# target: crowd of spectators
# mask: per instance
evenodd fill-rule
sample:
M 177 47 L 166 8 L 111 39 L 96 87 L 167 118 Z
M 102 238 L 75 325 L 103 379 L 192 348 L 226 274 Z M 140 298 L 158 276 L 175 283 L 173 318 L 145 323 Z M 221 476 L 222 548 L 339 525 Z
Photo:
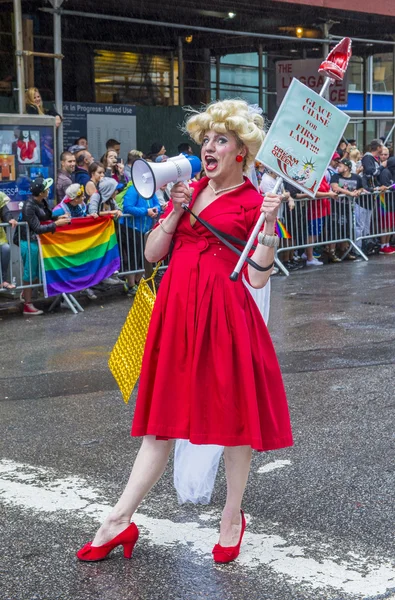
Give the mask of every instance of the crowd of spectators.
M 280 259 L 289 271 L 297 270 L 305 267 L 320 267 L 327 263 L 339 263 L 343 260 L 356 261 L 359 257 L 352 249 L 347 241 L 324 244 L 325 240 L 341 239 L 350 229 L 347 200 L 355 199 L 354 213 L 356 238 L 364 238 L 356 243 L 367 255 L 373 254 L 388 255 L 395 253 L 395 245 L 391 243 L 391 234 L 376 236 L 374 227 L 389 232 L 395 227 L 395 207 L 392 193 L 384 199 L 384 216 L 382 205 L 380 208 L 380 195 L 384 192 L 392 192 L 395 186 L 395 157 L 391 156 L 392 148 L 385 147 L 382 139 L 371 140 L 368 150 L 363 154 L 357 147 L 354 140 L 342 140 L 332 157 L 315 199 L 311 199 L 295 187 L 285 182 L 282 190 L 284 205 L 280 210 L 279 220 L 289 227 L 290 239 L 283 239 Z M 256 164 L 256 173 L 262 194 L 271 190 L 274 184 L 275 174 L 271 173 L 260 164 Z M 310 246 L 292 251 L 284 249 L 294 245 L 296 239 L 305 239 Z M 307 237 L 303 232 L 303 227 L 307 232 Z
M 120 156 L 121 144 L 117 139 L 109 139 L 101 159 L 96 161 L 89 150 L 87 137 L 81 136 L 60 155 L 60 168 L 57 174 L 55 187 L 56 197 L 55 207 L 51 210 L 47 200 L 49 188 L 54 182 L 41 177 L 32 182 L 32 198 L 24 203 L 20 218 L 28 223 L 28 228 L 21 227 L 15 242 L 19 244 L 24 267 L 23 284 L 28 286 L 37 281 L 39 274 L 37 235 L 44 232 L 55 231 L 58 226 L 69 222 L 71 218 L 97 217 L 104 214 L 111 214 L 118 222 L 117 229 L 119 246 L 124 272 L 142 269 L 143 260 L 144 236 L 153 226 L 169 202 L 171 185 L 163 186 L 149 201 L 139 196 L 131 180 L 131 170 L 134 162 L 140 158 L 159 163 L 168 160 L 164 143 L 153 143 L 146 153 L 133 149 L 128 152 L 126 166 Z M 326 263 L 338 263 L 344 260 L 357 260 L 355 253 L 350 250 L 348 242 L 329 243 L 335 233 L 340 240 L 341 219 L 345 219 L 344 198 L 356 198 L 355 211 L 356 228 L 362 236 L 369 236 L 372 214 L 357 198 L 366 191 L 379 193 L 395 186 L 395 158 L 381 140 L 373 140 L 364 155 L 356 146 L 354 139 L 340 143 L 330 162 L 315 199 L 309 198 L 298 189 L 285 182 L 279 192 L 284 200 L 279 212 L 279 220 L 289 228 L 289 239 L 282 239 L 282 250 L 278 256 L 289 271 L 306 267 L 319 267 Z M 10 252 L 4 230 L 0 227 L 1 286 L 5 289 L 12 289 L 16 286 L 7 280 Z M 127 295 L 134 296 L 141 274 L 128 274 L 122 281 L 115 273 L 102 282 L 109 285 L 121 285 Z M 276 176 L 257 162 L 255 173 L 262 195 L 273 190 Z M 368 240 L 363 248 L 368 254 L 371 249 L 381 254 L 395 253 L 389 233 L 376 240 Z M 298 206 L 303 208 L 306 221 L 305 248 L 292 249 L 299 235 L 300 222 L 294 217 Z M 28 316 L 43 314 L 31 302 L 32 290 L 27 286 L 21 295 L 24 306 L 24 314 Z M 39 93 L 35 88 L 29 95 L 29 106 L 39 114 L 44 111 Z M 4 198 L 0 197 L 0 221 L 16 225 Z M 178 147 L 178 153 L 193 154 L 191 146 L 182 142 Z M 96 299 L 95 289 L 83 290 L 90 299 Z M 322 239 L 329 239 L 327 244 L 322 243 Z

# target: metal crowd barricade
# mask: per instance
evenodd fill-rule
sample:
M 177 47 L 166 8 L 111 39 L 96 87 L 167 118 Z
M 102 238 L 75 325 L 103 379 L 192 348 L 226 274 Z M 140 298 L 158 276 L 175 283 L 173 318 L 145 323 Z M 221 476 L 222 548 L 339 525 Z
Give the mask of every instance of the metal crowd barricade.
M 281 261 L 282 255 L 286 252 L 318 246 L 332 246 L 344 243 L 349 247 L 342 248 L 343 258 L 352 249 L 364 259 L 368 260 L 364 250 L 365 241 L 374 238 L 395 235 L 395 193 L 392 191 L 365 193 L 356 198 L 341 195 L 336 199 L 331 199 L 327 212 L 321 219 L 322 200 L 296 199 L 294 209 L 290 210 L 285 202 L 282 208 L 280 219 L 291 238 L 283 240 L 276 256 L 276 263 L 283 273 L 289 275 L 288 271 Z M 21 232 L 24 228 L 27 234 L 28 225 L 26 222 L 18 222 L 16 231 L 7 223 L 0 223 L 6 233 L 8 249 L 0 247 L 0 259 L 3 267 L 6 261 L 5 255 L 9 249 L 10 257 L 9 264 L 3 280 L 3 269 L 0 267 L 0 294 L 10 292 L 2 286 L 4 280 L 16 285 L 15 294 L 27 288 L 43 288 L 40 260 L 38 262 L 38 278 L 34 279 L 34 262 L 38 260 L 37 250 L 30 241 L 30 237 L 26 234 L 27 241 L 24 253 L 26 262 L 25 274 L 28 278 L 23 278 L 24 268 L 21 250 Z M 116 227 L 120 256 L 120 267 L 118 275 L 123 276 L 144 273 L 149 274 L 153 267 L 144 259 L 144 248 L 147 235 L 143 236 L 135 229 L 133 216 L 125 213 L 122 224 L 118 219 Z M 166 261 L 160 269 L 167 269 Z M 14 235 L 18 244 L 14 244 Z
M 10 257 L 6 275 L 7 279 L 3 278 L 3 269 L 0 267 L 0 293 L 9 291 L 3 288 L 3 281 L 5 280 L 16 285 L 16 290 L 21 291 L 26 288 L 38 288 L 42 287 L 42 278 L 40 261 L 38 261 L 38 278 L 34 280 L 33 275 L 35 249 L 32 245 L 28 232 L 28 226 L 27 222 L 18 222 L 15 230 L 7 223 L 0 223 L 0 227 L 4 228 L 6 234 Z M 24 272 L 24 268 L 21 250 L 21 233 L 22 229 L 26 232 L 25 236 L 27 240 L 26 245 L 27 268 L 25 274 L 29 276 L 24 280 L 23 276 Z M 3 257 L 3 250 L 0 245 L 1 260 Z M 14 238 L 17 242 L 17 246 L 14 242 Z
M 334 199 L 295 199 L 295 206 L 291 211 L 285 202 L 280 214 L 280 220 L 291 237 L 288 239 L 282 238 L 281 245 L 278 250 L 275 261 L 278 266 L 285 275 L 290 274 L 280 259 L 282 253 L 319 246 L 328 246 L 334 248 L 336 244 L 348 243 L 348 247 L 342 250 L 342 259 L 353 249 L 364 259 L 368 260 L 360 247 L 356 244 L 355 229 L 355 199 L 344 195 Z
M 365 245 L 363 241 L 379 237 L 395 235 L 395 193 L 392 191 L 376 192 L 364 194 L 357 198 L 355 204 L 355 242 L 360 248 L 364 249 Z
M 3 287 L 3 280 L 16 285 L 14 292 L 19 294 L 25 288 L 42 288 L 43 284 L 40 260 L 38 260 L 38 279 L 34 279 L 34 263 L 38 258 L 36 249 L 30 241 L 30 235 L 23 235 L 27 238 L 25 257 L 26 265 L 25 274 L 29 276 L 24 280 L 24 267 L 21 249 L 21 232 L 23 228 L 28 234 L 28 224 L 24 222 L 18 222 L 15 230 L 7 223 L 0 223 L 0 227 L 3 227 L 6 233 L 8 248 L 3 248 L 0 244 L 0 294 L 5 294 L 11 292 Z M 125 214 L 123 225 L 118 218 L 116 225 L 116 229 L 120 254 L 120 267 L 118 275 L 123 276 L 141 273 L 149 274 L 151 266 L 144 258 L 144 249 L 146 237 L 141 235 L 134 227 L 134 216 Z M 9 253 L 10 257 L 4 279 L 1 264 L 4 264 L 1 259 L 5 260 L 5 253 Z M 165 269 L 166 263 L 160 268 Z M 14 243 L 14 235 L 17 243 Z

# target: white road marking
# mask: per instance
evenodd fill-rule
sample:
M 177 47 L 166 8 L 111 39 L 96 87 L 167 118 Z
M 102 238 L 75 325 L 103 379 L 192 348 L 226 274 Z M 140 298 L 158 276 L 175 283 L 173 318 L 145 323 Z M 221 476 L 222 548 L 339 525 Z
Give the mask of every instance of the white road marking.
M 264 533 L 253 533 L 246 530 L 242 551 L 238 559 L 238 564 L 250 569 L 258 569 L 264 566 L 270 569 L 280 576 L 288 578 L 295 583 L 302 584 L 314 589 L 337 589 L 344 593 L 367 596 L 382 594 L 395 586 L 395 573 L 390 563 L 378 557 L 376 562 L 369 561 L 364 556 L 349 552 L 347 559 L 340 559 L 336 554 L 336 543 L 325 540 L 319 547 L 315 543 L 314 550 L 332 557 L 323 559 L 319 562 L 308 555 L 309 548 L 291 544 L 278 535 L 268 535 Z M 18 506 L 23 509 L 46 513 L 57 511 L 69 511 L 78 516 L 88 516 L 100 522 L 110 509 L 109 505 L 101 501 L 100 493 L 88 485 L 85 480 L 75 477 L 59 478 L 54 470 L 36 467 L 5 460 L 0 462 L 0 501 L 6 504 Z M 150 517 L 140 512 L 136 515 L 136 522 L 142 530 L 142 538 L 154 545 L 172 547 L 180 544 L 189 546 L 192 552 L 191 557 L 207 560 L 211 560 L 211 550 L 218 537 L 218 529 L 205 526 L 200 522 L 176 523 L 169 520 Z M 206 510 L 202 515 L 201 521 L 205 522 L 215 516 L 215 510 Z
M 274 461 L 266 464 L 260 467 L 257 471 L 257 473 L 261 474 L 262 473 L 266 473 L 288 466 L 292 464 L 290 460 L 276 460 Z

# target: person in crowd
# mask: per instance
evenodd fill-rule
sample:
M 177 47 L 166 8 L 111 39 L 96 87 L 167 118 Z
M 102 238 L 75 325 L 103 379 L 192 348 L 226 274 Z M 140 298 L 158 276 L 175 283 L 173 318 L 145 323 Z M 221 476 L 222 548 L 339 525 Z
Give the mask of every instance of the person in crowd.
M 381 172 L 379 178 L 380 187 L 389 188 L 395 184 L 395 157 L 389 157 L 386 162 L 386 166 Z
M 170 193 L 167 185 L 164 185 L 156 192 L 156 196 L 159 202 L 161 210 L 160 212 L 164 212 L 166 209 L 170 200 Z M 198 181 L 203 175 L 201 175 L 201 172 L 195 176 L 194 181 Z
M 387 162 L 389 158 L 390 155 L 389 148 L 385 146 L 382 146 L 380 154 L 380 162 L 381 170 L 382 170 L 387 167 Z
M 85 194 L 84 187 L 77 183 L 74 183 L 69 186 L 63 199 L 52 211 L 52 218 L 56 219 L 64 214 L 73 218 L 77 218 L 85 217 L 87 213 L 87 207 L 85 203 Z
M 384 200 L 385 204 L 385 212 L 383 212 L 381 205 L 376 207 L 379 215 L 379 224 L 381 228 L 387 231 L 393 230 L 395 226 L 395 200 L 394 196 L 395 172 L 395 157 L 389 157 L 385 159 L 385 166 L 382 170 L 379 176 L 379 180 L 380 188 L 385 194 Z M 395 251 L 395 247 L 391 243 L 391 234 L 380 237 L 380 254 L 393 254 Z M 377 197 L 376 202 L 378 203 Z
M 143 158 L 143 152 L 133 149 L 128 153 L 127 162 L 127 163 L 124 168 L 124 172 L 126 177 L 128 181 L 132 181 L 131 172 L 131 168 L 133 164 L 137 158 Z
M 165 162 L 170 158 L 167 155 L 163 154 L 156 156 L 154 163 L 161 163 Z
M 155 220 L 161 212 L 161 208 L 159 200 L 156 193 L 151 199 L 147 200 L 141 197 L 133 185 L 127 191 L 124 197 L 123 210 L 125 214 L 132 215 L 133 218 L 125 217 L 121 218 L 122 232 L 122 247 L 124 254 L 128 251 L 128 256 L 125 257 L 128 265 L 128 270 L 140 270 L 144 268 L 143 254 L 144 244 L 144 235 L 153 227 Z M 127 275 L 127 281 L 129 288 L 128 293 L 134 295 L 137 291 L 137 285 L 143 273 Z
M 359 175 L 351 174 L 352 164 L 349 159 L 342 159 L 339 164 L 338 172 L 332 176 L 331 183 L 332 190 L 337 194 L 345 195 L 350 198 L 358 198 L 364 191 L 363 180 Z M 371 211 L 365 208 L 356 201 L 355 208 L 356 230 L 357 236 L 369 233 L 370 227 Z M 351 226 L 348 220 L 349 215 L 348 210 L 348 202 L 342 198 L 337 203 L 337 216 L 338 220 L 337 227 L 339 237 L 347 237 L 350 235 L 347 227 Z M 340 251 L 343 253 L 349 249 L 349 245 L 346 241 L 339 244 Z M 356 256 L 350 252 L 346 256 L 346 260 L 355 260 Z
M 103 163 L 105 170 L 105 176 L 113 178 L 119 185 L 119 190 L 129 182 L 125 174 L 125 170 L 123 160 L 119 158 L 117 152 L 111 149 L 106 152 L 103 159 Z
M 7 281 L 7 276 L 10 262 L 11 252 L 6 232 L 4 227 L 0 227 L 0 266 L 1 272 L 0 285 L 0 289 L 10 290 L 15 289 L 15 285 Z M 12 215 L 8 208 L 8 203 L 12 201 L 4 192 L 0 192 L 0 223 L 9 223 L 13 229 L 17 226 L 17 222 Z
M 248 104 L 240 99 L 212 103 L 205 110 L 189 117 L 186 127 L 194 141 L 202 145 L 202 159 L 208 174 L 190 188 L 181 182 L 172 187 L 172 201 L 163 218 L 148 238 L 144 254 L 149 262 L 156 262 L 173 250 L 169 266 L 161 282 L 153 311 L 144 354 L 132 431 L 132 436 L 142 436 L 143 440 L 127 485 L 119 500 L 96 534 L 95 538 L 76 553 L 81 561 L 101 560 L 118 545 L 123 545 L 125 557 L 130 558 L 138 536 L 138 528 L 131 520 L 139 505 L 164 472 L 175 438 L 189 439 L 193 444 L 216 444 L 225 446 L 224 454 L 227 482 L 227 495 L 221 521 L 219 543 L 212 548 L 215 563 L 231 562 L 238 557 L 246 523 L 241 506 L 251 464 L 252 450 L 264 451 L 293 445 L 286 398 L 279 366 L 269 334 L 257 305 L 240 277 L 236 282 L 230 280 L 229 275 L 237 261 L 237 255 L 220 242 L 196 217 L 200 216 L 222 232 L 247 240 L 263 210 L 266 216 L 265 224 L 251 258 L 263 272 L 246 263 L 242 273 L 253 287 L 262 288 L 267 284 L 274 261 L 275 227 L 281 197 L 267 194 L 262 205 L 262 197 L 243 173 L 249 169 L 264 138 L 262 116 L 248 109 Z M 182 208 L 185 203 L 192 207 L 192 215 Z
M 370 144 L 370 151 L 365 153 L 362 159 L 363 175 L 363 187 L 367 190 L 371 191 L 379 186 L 379 177 L 381 169 L 380 155 L 383 147 L 381 140 L 374 139 Z
M 44 115 L 48 114 L 44 107 L 41 95 L 39 91 L 36 87 L 29 87 L 25 94 L 26 110 L 27 114 Z
M 115 200 L 115 197 L 117 193 L 117 183 L 113 178 L 105 177 L 101 179 L 98 185 L 98 191 L 91 196 L 88 208 L 89 215 L 106 215 L 110 214 L 116 217 L 121 217 L 122 213 L 119 208 Z
M 89 165 L 88 172 L 90 177 L 89 181 L 85 184 L 85 193 L 88 203 L 90 198 L 94 194 L 98 192 L 98 185 L 103 178 L 105 174 L 105 170 L 103 164 L 99 162 L 93 162 Z
M 75 156 L 75 158 L 82 152 L 86 152 L 87 150 L 84 146 L 80 145 L 73 144 L 66 149 Z
M 57 174 L 56 189 L 56 193 L 57 201 L 59 202 L 63 199 L 66 194 L 66 190 L 73 182 L 75 169 L 76 165 L 76 161 L 74 156 L 70 151 L 65 151 L 60 155 L 60 159 L 61 167 Z
M 62 216 L 65 215 L 71 218 L 84 218 L 87 214 L 87 206 L 85 203 L 85 192 L 83 187 L 76 183 L 71 185 L 67 188 L 65 197 L 63 199 L 52 211 L 52 218 L 57 219 Z M 92 288 L 85 288 L 84 292 L 90 300 L 96 300 L 97 296 Z
M 22 208 L 22 221 L 26 221 L 28 225 L 20 227 L 20 250 L 23 263 L 23 285 L 28 286 L 38 281 L 39 277 L 39 252 L 37 236 L 42 233 L 55 232 L 57 227 L 69 223 L 70 217 L 66 215 L 60 216 L 56 222 L 42 224 L 42 222 L 52 220 L 52 212 L 49 207 L 47 200 L 50 187 L 53 183 L 53 179 L 45 179 L 39 176 L 31 183 L 31 191 L 32 197 L 25 201 Z M 32 304 L 32 287 L 26 287 L 21 294 L 21 299 L 24 304 L 23 311 L 23 315 L 27 317 L 40 315 L 44 313 Z
M 334 192 L 324 175 L 314 199 L 308 198 L 307 202 L 308 240 L 309 244 L 313 244 L 318 241 L 323 242 L 327 237 L 328 228 L 326 221 L 327 217 L 331 214 L 331 199 L 337 199 L 338 195 Z M 313 267 L 322 266 L 323 262 L 314 257 L 314 251 L 313 246 L 308 246 L 305 251 L 307 267 Z M 335 263 L 341 262 L 335 252 L 335 245 L 331 244 L 328 249 L 328 262 Z
M 116 202 L 115 197 L 117 194 L 117 183 L 113 178 L 105 177 L 100 180 L 98 187 L 98 191 L 91 196 L 88 206 L 88 214 L 94 217 L 112 214 L 114 218 L 118 218 L 122 216 L 122 212 Z M 114 275 L 103 280 L 102 283 L 112 285 L 118 285 L 124 282 Z
M 160 143 L 153 143 L 151 146 L 150 150 L 147 154 L 146 156 L 147 160 L 154 162 L 155 162 L 155 160 L 158 156 L 166 154 L 166 149 L 164 145 Z
M 351 169 L 352 174 L 361 175 L 363 171 L 363 167 L 361 161 L 361 155 L 360 151 L 356 148 L 353 148 L 350 152 L 350 157 L 349 157 L 352 164 L 352 171 Z
M 39 91 L 36 87 L 31 87 L 27 89 L 25 94 L 26 110 L 27 114 L 40 115 L 47 115 L 55 117 L 55 121 L 56 127 L 59 127 L 63 120 L 61 116 L 54 108 L 50 109 L 44 109 L 43 103 L 41 95 Z
M 112 150 L 116 150 L 115 151 L 119 157 L 121 150 L 121 143 L 115 139 L 113 138 L 111 138 L 107 140 L 106 145 L 106 151 Z
M 89 170 L 89 166 L 93 163 L 93 158 L 89 151 L 84 151 L 78 154 L 77 152 L 76 165 L 74 176 L 75 182 L 85 187 L 90 179 Z
M 336 151 L 341 155 L 341 158 L 349 158 L 349 154 L 352 148 L 351 144 L 343 138 L 338 147 Z
M 83 136 L 80 136 L 82 137 L 77 138 L 74 143 L 75 145 L 83 147 L 87 150 L 89 150 L 87 137 Z
M 326 171 L 325 176 L 326 181 L 330 184 L 332 176 L 336 173 L 338 168 L 339 162 L 341 159 L 340 153 L 336 152 L 333 155 L 329 164 Z
M 281 196 L 282 200 L 278 213 L 278 219 L 284 223 L 285 211 L 285 203 L 287 203 L 290 210 L 294 210 L 295 202 L 289 192 L 285 191 L 283 183 L 282 183 L 277 193 Z M 276 181 L 277 175 L 273 172 L 267 169 L 266 170 L 261 179 L 259 186 L 260 192 L 264 195 L 273 191 Z M 300 268 L 300 264 L 294 261 L 293 251 L 287 251 L 281 252 L 281 259 L 285 267 L 290 271 L 295 270 Z M 286 239 L 281 240 L 283 246 L 287 246 L 292 244 L 292 240 Z
M 194 154 L 192 148 L 190 144 L 186 142 L 183 142 L 179 144 L 177 149 L 179 154 L 192 155 Z

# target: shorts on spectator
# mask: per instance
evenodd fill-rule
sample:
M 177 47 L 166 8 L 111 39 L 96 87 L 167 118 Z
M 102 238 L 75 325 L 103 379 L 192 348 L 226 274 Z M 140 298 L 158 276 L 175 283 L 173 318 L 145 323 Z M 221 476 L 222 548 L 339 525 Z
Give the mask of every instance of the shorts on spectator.
M 309 236 L 321 236 L 322 234 L 323 229 L 325 221 L 325 217 L 319 217 L 308 222 L 308 232 Z
M 23 282 L 32 282 L 37 279 L 39 279 L 40 270 L 39 263 L 39 249 L 37 241 L 30 241 L 30 245 L 26 240 L 20 240 L 20 249 L 24 268 L 23 271 Z M 30 269 L 29 262 L 29 255 L 30 259 L 31 268 Z M 30 246 L 30 255 L 29 252 L 29 244 Z

